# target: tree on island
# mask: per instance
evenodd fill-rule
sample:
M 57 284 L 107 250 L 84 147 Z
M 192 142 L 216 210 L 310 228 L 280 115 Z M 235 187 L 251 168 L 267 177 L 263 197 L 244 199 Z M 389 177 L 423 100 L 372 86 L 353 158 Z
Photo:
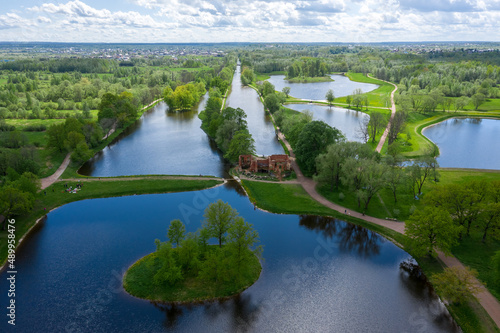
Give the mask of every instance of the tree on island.
M 124 286 L 127 291 L 135 296 L 152 300 L 174 301 L 198 300 L 216 297 L 229 296 L 242 291 L 256 281 L 260 275 L 261 268 L 259 260 L 263 247 L 254 245 L 258 242 L 258 234 L 251 224 L 245 221 L 229 204 L 220 200 L 209 205 L 205 211 L 205 220 L 201 228 L 195 233 L 189 233 L 185 236 L 185 226 L 180 220 L 171 221 L 168 231 L 169 241 L 165 242 L 155 239 L 156 251 L 141 259 L 129 268 L 124 279 Z M 210 238 L 217 238 L 219 245 L 208 245 Z M 173 248 L 172 243 L 178 244 Z

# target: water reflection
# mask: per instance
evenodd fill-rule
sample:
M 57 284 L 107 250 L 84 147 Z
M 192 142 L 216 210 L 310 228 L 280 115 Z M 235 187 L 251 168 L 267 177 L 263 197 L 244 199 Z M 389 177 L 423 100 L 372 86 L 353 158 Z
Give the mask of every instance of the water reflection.
M 353 224 L 340 221 L 328 217 L 308 215 L 300 215 L 300 220 L 299 225 L 315 231 L 325 237 L 330 238 L 337 237 L 339 244 L 339 249 L 343 252 L 351 253 L 352 252 L 364 257 L 377 256 L 380 252 L 380 244 L 384 239 L 377 234 L 365 228 Z
M 206 104 L 207 95 L 205 95 L 197 106 L 190 111 L 178 112 L 169 112 L 165 103 L 161 103 L 146 113 L 135 123 L 129 127 L 104 149 L 98 153 L 78 170 L 82 174 L 97 177 L 150 174 L 193 175 L 210 175 L 222 177 L 227 176 L 227 166 L 222 154 L 217 148 L 215 144 L 200 127 L 202 122 L 198 117 L 198 113 Z

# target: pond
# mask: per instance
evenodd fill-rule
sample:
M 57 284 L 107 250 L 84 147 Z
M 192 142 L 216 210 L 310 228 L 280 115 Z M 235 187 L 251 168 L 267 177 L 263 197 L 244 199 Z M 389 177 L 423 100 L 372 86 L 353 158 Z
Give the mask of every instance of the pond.
M 269 116 L 267 116 L 264 110 L 264 106 L 260 100 L 258 93 L 250 87 L 243 86 L 241 82 L 241 66 L 238 65 L 233 78 L 230 95 L 227 97 L 226 106 L 243 109 L 247 115 L 248 128 L 255 142 L 256 154 L 261 155 L 284 154 L 284 150 L 276 137 L 273 124 Z
M 197 106 L 190 111 L 182 112 L 169 112 L 166 104 L 162 102 L 146 113 L 134 124 L 129 127 L 122 133 L 109 145 L 82 166 L 79 172 L 84 175 L 99 177 L 151 174 L 192 175 L 203 175 L 224 176 L 226 167 L 222 156 L 215 144 L 200 127 L 202 122 L 198 117 L 198 110 L 204 109 L 208 95 L 205 95 Z
M 379 87 L 379 85 L 352 81 L 347 77 L 348 76 L 331 74 L 330 77 L 335 81 L 306 83 L 292 83 L 285 80 L 284 81 L 285 75 L 273 75 L 267 80 L 275 86 L 275 90 L 280 91 L 285 87 L 290 87 L 291 90 L 289 95 L 297 98 L 311 100 L 326 100 L 325 96 L 328 90 L 333 89 L 335 97 L 343 97 L 352 94 L 354 90 L 361 89 L 365 93 L 374 90 Z
M 447 311 L 426 283 L 410 277 L 399 268 L 399 263 L 409 257 L 407 253 L 377 234 L 360 227 L 340 221 L 316 216 L 277 215 L 255 209 L 236 182 L 204 191 L 86 200 L 69 204 L 53 211 L 17 252 L 18 273 L 16 282 L 17 330 L 21 332 L 233 332 L 241 331 L 258 332 L 294 331 L 325 332 L 458 332 L 457 328 Z M 171 306 L 155 304 L 129 296 L 121 287 L 122 275 L 132 263 L 155 249 L 154 238 L 165 240 L 169 220 L 179 218 L 185 222 L 188 232 L 200 228 L 204 207 L 217 198 L 229 202 L 259 232 L 264 251 L 263 269 L 260 279 L 242 294 L 226 301 L 184 306 Z M 8 290 L 5 270 L 0 275 L 0 290 Z M 6 319 L 0 321 L 0 331 L 7 332 Z M 8 294 L 1 292 L 1 304 L 6 304 Z
M 362 112 L 341 108 L 310 104 L 287 104 L 286 107 L 300 112 L 307 110 L 313 112 L 313 120 L 321 120 L 333 127 L 334 127 L 342 131 L 346 137 L 348 141 L 356 141 L 360 142 L 362 141 L 358 136 L 358 130 L 364 117 L 369 117 L 368 115 Z
M 452 118 L 426 128 L 421 132 L 427 137 L 435 143 L 440 148 L 440 154 L 437 160 L 440 167 L 459 168 L 490 169 L 500 170 L 500 156 L 498 150 L 500 127 L 500 119 L 470 118 Z

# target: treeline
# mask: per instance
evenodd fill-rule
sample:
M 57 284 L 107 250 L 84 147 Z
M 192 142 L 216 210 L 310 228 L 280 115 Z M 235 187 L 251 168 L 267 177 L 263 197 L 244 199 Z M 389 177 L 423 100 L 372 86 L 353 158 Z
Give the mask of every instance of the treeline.
M 371 147 L 362 143 L 341 141 L 327 146 L 325 152 L 315 158 L 316 168 L 315 179 L 329 188 L 330 192 L 344 190 L 354 194 L 359 209 L 365 212 L 374 196 L 383 188 L 391 191 L 395 204 L 402 193 L 411 194 L 411 198 L 418 198 L 421 194 L 424 183 L 430 180 L 437 181 L 439 177 L 437 169 L 438 165 L 435 158 L 427 156 L 415 160 L 409 165 L 403 168 L 400 163 L 401 159 L 399 156 L 388 156 L 384 161 L 378 152 L 373 151 Z
M 70 58 L 48 59 L 41 58 L 36 60 L 31 60 L 19 59 L 14 61 L 4 62 L 0 63 L 0 70 L 8 70 L 21 72 L 26 71 L 34 72 L 39 71 L 45 71 L 53 73 L 78 72 L 83 73 L 107 73 L 118 66 L 118 62 L 104 59 L 82 58 Z
M 318 77 L 325 76 L 329 71 L 327 66 L 325 62 L 318 58 L 304 58 L 299 61 L 295 61 L 290 65 L 288 66 L 287 71 L 287 79 L 292 79 L 298 77 Z
M 208 100 L 204 110 L 200 113 L 199 117 L 202 121 L 201 127 L 217 144 L 224 154 L 225 158 L 233 162 L 238 160 L 239 155 L 250 154 L 255 154 L 255 148 L 254 141 L 248 130 L 247 122 L 245 118 L 247 117 L 246 113 L 240 108 L 235 109 L 228 106 L 222 110 L 222 96 L 219 90 L 216 88 L 210 91 Z

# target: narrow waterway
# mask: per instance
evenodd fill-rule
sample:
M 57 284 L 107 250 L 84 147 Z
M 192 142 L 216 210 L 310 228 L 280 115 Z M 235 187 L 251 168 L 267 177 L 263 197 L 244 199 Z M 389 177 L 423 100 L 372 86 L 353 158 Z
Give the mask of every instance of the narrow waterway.
M 242 85 L 240 76 L 241 74 L 241 66 L 238 65 L 233 78 L 230 94 L 227 99 L 226 106 L 243 109 L 247 115 L 247 119 L 249 131 L 255 141 L 256 153 L 259 155 L 284 154 L 284 150 L 276 137 L 274 127 L 270 118 L 265 114 L 264 107 L 260 100 L 258 93 L 254 89 Z
M 134 124 L 121 133 L 118 138 L 82 166 L 79 172 L 84 175 L 99 177 L 152 174 L 187 175 L 203 175 L 224 176 L 227 167 L 221 154 L 214 143 L 200 127 L 201 123 L 197 113 L 204 109 L 208 97 L 206 94 L 196 106 L 191 111 L 179 112 L 169 112 L 167 105 L 162 102 L 147 112 Z

